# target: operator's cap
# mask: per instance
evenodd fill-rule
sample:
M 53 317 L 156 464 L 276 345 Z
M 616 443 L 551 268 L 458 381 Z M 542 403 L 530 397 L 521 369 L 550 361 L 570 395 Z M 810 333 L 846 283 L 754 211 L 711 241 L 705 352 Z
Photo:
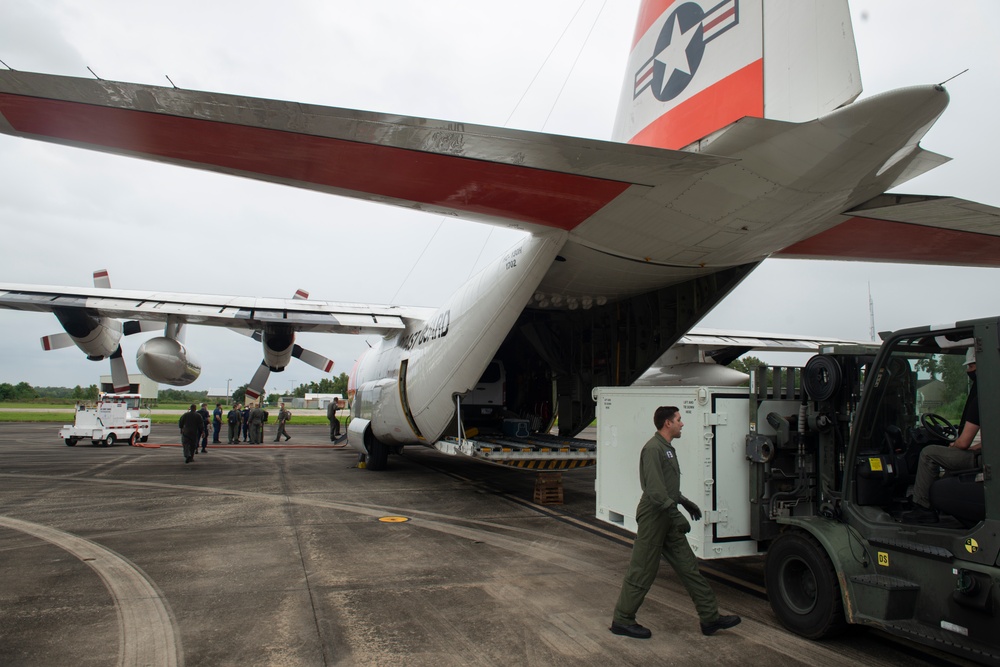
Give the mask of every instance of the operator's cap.
M 976 363 L 975 348 L 970 346 L 967 352 L 965 361 L 963 365 L 967 367 L 971 364 Z

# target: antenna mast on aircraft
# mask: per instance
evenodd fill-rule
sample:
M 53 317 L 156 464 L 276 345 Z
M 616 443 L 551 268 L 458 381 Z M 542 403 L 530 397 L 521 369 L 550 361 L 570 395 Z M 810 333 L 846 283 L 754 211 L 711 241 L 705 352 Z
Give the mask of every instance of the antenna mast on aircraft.
M 869 307 L 870 315 L 870 328 L 869 332 L 871 341 L 874 342 L 876 341 L 876 335 L 873 300 L 871 295 L 871 291 L 870 282 L 868 284 Z

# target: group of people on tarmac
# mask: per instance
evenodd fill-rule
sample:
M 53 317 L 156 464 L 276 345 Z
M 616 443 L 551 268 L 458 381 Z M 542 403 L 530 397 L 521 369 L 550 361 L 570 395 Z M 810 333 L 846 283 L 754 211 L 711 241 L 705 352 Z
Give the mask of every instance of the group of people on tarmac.
M 197 452 L 207 453 L 208 435 L 211 422 L 213 436 L 212 443 L 220 444 L 219 436 L 223 422 L 223 412 L 221 403 L 217 403 L 214 411 L 210 414 L 204 402 L 198 410 L 194 404 L 181 417 L 178 424 L 181 431 L 185 462 L 190 463 Z M 235 404 L 226 415 L 226 421 L 228 425 L 228 437 L 227 444 L 237 444 L 243 442 L 250 444 L 262 444 L 264 435 L 264 426 L 270 414 L 259 405 Z M 274 442 L 279 442 L 283 436 L 286 442 L 291 439 L 285 427 L 292 416 L 284 403 L 280 403 Z M 339 419 L 336 414 L 339 406 L 336 401 L 331 401 L 327 411 L 327 416 L 330 421 L 330 441 L 340 441 L 342 438 Z
M 235 404 L 226 416 L 229 429 L 229 435 L 228 444 L 238 444 L 242 441 L 251 444 L 259 444 L 263 442 L 263 425 L 269 419 L 269 413 L 258 405 L 251 406 L 247 404 Z
M 196 453 L 207 453 L 208 435 L 211 422 L 213 436 L 212 444 L 222 444 L 219 438 L 223 420 L 223 412 L 221 404 L 217 403 L 214 411 L 210 414 L 204 402 L 197 410 L 195 403 L 180 417 L 178 425 L 181 432 L 185 463 L 192 462 Z M 235 404 L 225 417 L 229 427 L 227 444 L 238 444 L 242 433 L 242 442 L 250 444 L 259 444 L 263 442 L 263 426 L 270 414 L 258 404 L 252 408 L 248 405 Z M 282 434 L 286 440 L 291 439 L 283 426 L 292 417 L 282 402 L 279 413 L 277 442 Z

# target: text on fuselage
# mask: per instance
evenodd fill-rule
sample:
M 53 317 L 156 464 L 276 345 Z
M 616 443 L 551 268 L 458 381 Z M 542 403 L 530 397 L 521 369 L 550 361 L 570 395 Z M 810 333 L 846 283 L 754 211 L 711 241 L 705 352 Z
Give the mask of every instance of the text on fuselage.
M 508 270 L 516 267 L 516 259 L 522 252 L 522 248 L 518 247 L 510 252 L 505 254 L 501 260 L 504 264 L 506 269 Z
M 417 346 L 432 340 L 442 338 L 447 335 L 450 324 L 450 309 L 427 321 L 422 329 L 411 334 L 403 339 L 401 347 L 406 350 L 410 350 Z

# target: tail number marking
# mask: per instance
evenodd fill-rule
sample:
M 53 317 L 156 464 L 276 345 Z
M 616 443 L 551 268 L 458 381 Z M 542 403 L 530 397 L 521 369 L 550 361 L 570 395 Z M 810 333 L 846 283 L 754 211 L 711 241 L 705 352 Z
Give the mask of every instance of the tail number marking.
M 516 258 L 521 254 L 523 249 L 520 247 L 504 255 L 501 261 L 503 261 L 505 266 L 505 270 L 508 270 L 517 267 L 517 262 Z

